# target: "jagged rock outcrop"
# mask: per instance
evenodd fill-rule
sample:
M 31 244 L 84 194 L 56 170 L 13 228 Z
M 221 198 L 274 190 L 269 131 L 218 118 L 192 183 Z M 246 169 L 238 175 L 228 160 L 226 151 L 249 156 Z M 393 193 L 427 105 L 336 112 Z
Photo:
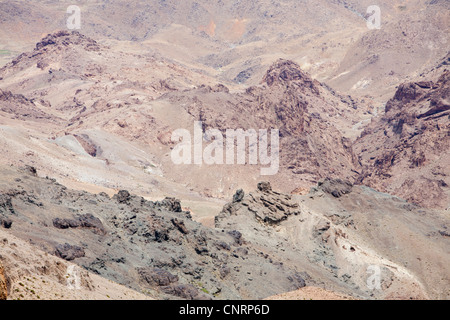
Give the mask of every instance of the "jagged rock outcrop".
M 52 34 L 49 34 L 36 44 L 35 51 L 48 50 L 48 47 L 54 46 L 58 47 L 76 45 L 81 45 L 85 50 L 90 51 L 98 51 L 99 47 L 98 43 L 94 40 L 84 35 L 77 31 L 72 31 L 62 30 Z
M 221 213 L 215 217 L 216 224 L 230 215 L 238 215 L 248 211 L 252 212 L 257 220 L 269 224 L 277 224 L 287 219 L 291 215 L 298 215 L 300 212 L 298 204 L 294 201 L 290 195 L 280 193 L 273 191 L 269 182 L 260 182 L 257 186 L 257 191 L 252 192 L 244 197 L 244 193 L 241 189 L 236 192 L 232 202 L 225 205 Z
M 12 224 L 12 220 L 8 218 L 4 217 L 0 217 L 0 226 L 6 229 L 7 229 L 11 228 Z
M 276 263 L 294 264 L 299 268 L 298 273 L 289 275 L 293 286 L 302 287 L 304 281 L 310 285 L 312 279 L 317 279 L 317 269 L 310 266 L 319 266 L 346 286 L 352 287 L 353 292 L 365 291 L 366 285 L 368 265 L 373 265 L 376 260 L 386 278 L 382 282 L 383 289 L 378 292 L 370 291 L 373 296 L 380 294 L 390 298 L 402 296 L 406 287 L 409 295 L 416 299 L 423 299 L 429 291 L 421 289 L 419 283 L 435 283 L 443 294 L 442 274 L 448 273 L 448 267 L 442 267 L 441 258 L 448 260 L 448 255 L 442 255 L 441 249 L 429 250 L 428 245 L 437 248 L 442 248 L 447 245 L 447 218 L 435 215 L 430 211 L 413 205 L 396 197 L 381 193 L 367 187 L 354 185 L 342 179 L 326 179 L 321 181 L 305 195 L 292 195 L 289 208 L 294 213 L 286 216 L 281 206 L 286 205 L 287 199 L 284 195 L 273 191 L 269 183 L 259 183 L 256 191 L 248 192 L 240 202 L 233 201 L 225 205 L 222 212 L 216 217 L 215 228 L 233 228 L 242 235 L 247 243 L 257 244 L 268 258 Z M 431 261 L 440 275 L 432 276 L 428 273 L 422 274 L 423 266 L 413 265 L 418 256 L 427 256 L 427 263 Z M 402 267 L 419 272 L 420 276 L 407 276 L 401 271 Z M 267 205 L 277 211 L 266 215 Z M 269 223 L 264 222 L 264 217 L 268 218 Z M 404 234 L 415 234 L 405 238 Z

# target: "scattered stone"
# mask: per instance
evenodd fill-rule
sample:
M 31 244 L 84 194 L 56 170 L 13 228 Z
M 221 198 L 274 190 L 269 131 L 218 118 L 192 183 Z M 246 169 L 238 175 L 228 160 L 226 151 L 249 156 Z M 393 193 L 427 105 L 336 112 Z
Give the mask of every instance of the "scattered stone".
M 54 227 L 60 229 L 76 228 L 80 226 L 79 222 L 73 219 L 68 219 L 55 218 L 52 222 Z
M 216 247 L 222 250 L 225 250 L 230 251 L 231 249 L 230 245 L 223 241 L 219 241 L 215 243 Z
M 295 290 L 302 288 L 306 286 L 306 282 L 302 276 L 301 274 L 296 272 L 292 275 L 288 276 L 288 280 L 293 284 Z
M 225 265 L 221 267 L 219 271 L 221 278 L 223 279 L 228 275 L 230 274 L 231 270 L 228 266 Z

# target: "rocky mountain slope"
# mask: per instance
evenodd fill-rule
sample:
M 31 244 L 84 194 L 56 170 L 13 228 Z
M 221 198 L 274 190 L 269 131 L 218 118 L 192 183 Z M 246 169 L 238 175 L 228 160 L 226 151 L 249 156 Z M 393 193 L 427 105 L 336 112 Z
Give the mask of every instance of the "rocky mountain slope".
M 260 85 L 247 88 L 245 92 L 231 94 L 226 86 L 213 87 L 206 86 L 188 91 L 172 91 L 159 99 L 186 113 L 183 120 L 175 122 L 182 127 L 192 132 L 193 121 L 202 121 L 204 133 L 210 129 L 219 129 L 226 141 L 226 130 L 231 129 L 255 130 L 264 129 L 278 129 L 280 138 L 279 157 L 279 171 L 274 175 L 265 177 L 281 190 L 288 192 L 298 187 L 310 187 L 326 176 L 354 179 L 359 166 L 351 146 L 351 140 L 345 136 L 357 122 L 357 115 L 362 113 L 362 107 L 350 97 L 340 95 L 301 70 L 299 65 L 291 61 L 280 59 L 269 68 Z M 250 183 L 258 173 L 263 165 L 251 166 L 247 158 L 245 166 L 227 166 L 193 167 L 186 171 L 186 166 L 173 166 L 168 172 L 179 180 L 188 182 L 192 185 L 197 184 L 196 189 L 208 186 L 212 195 L 228 194 L 238 187 L 251 187 Z M 206 173 L 208 178 L 199 180 Z
M 136 182 L 122 187 L 143 192 L 153 189 L 154 184 L 166 185 L 172 181 L 190 186 L 195 191 L 214 196 L 231 196 L 237 186 L 250 188 L 263 165 L 207 166 L 193 167 L 186 171 L 186 166 L 174 165 L 169 155 L 174 144 L 170 139 L 172 132 L 181 128 L 193 131 L 194 121 L 203 121 L 203 130 L 217 129 L 224 133 L 228 129 L 278 129 L 280 133 L 280 163 L 271 182 L 285 192 L 301 187 L 310 187 L 326 176 L 356 179 L 359 165 L 352 150 L 350 138 L 360 131 L 353 129 L 365 112 L 364 106 L 360 101 L 341 94 L 312 78 L 295 63 L 288 60 L 278 60 L 267 71 L 260 85 L 249 87 L 243 92 L 221 84 L 213 86 L 204 85 L 215 81 L 200 73 L 191 72 L 181 66 L 157 59 L 152 54 L 142 55 L 109 48 L 77 32 L 60 32 L 46 36 L 38 43 L 33 51 L 22 54 L 1 69 L 3 123 L 14 130 L 24 127 L 40 140 L 39 144 L 22 142 L 23 148 L 4 147 L 11 153 L 2 162 L 20 165 L 19 161 L 25 161 L 16 152 L 27 154 L 26 164 L 38 166 L 48 175 L 58 175 L 63 179 L 68 176 L 76 181 L 116 188 L 120 183 L 111 172 L 122 173 L 125 168 L 134 174 Z M 83 168 L 68 174 L 67 151 L 80 159 L 74 164 Z M 43 155 L 42 147 L 54 149 L 57 153 L 45 159 L 39 155 Z M 141 175 L 142 171 L 149 173 L 153 183 Z M 237 114 L 252 114 L 254 117 L 238 117 Z M 40 125 L 42 119 L 48 120 L 45 127 Z M 18 125 L 11 126 L 11 120 L 18 120 Z M 133 61 L 134 67 L 128 67 L 127 61 Z M 4 144 L 12 143 L 5 136 Z M 91 175 L 80 175 L 88 170 Z
M 83 33 L 95 39 L 99 39 L 115 46 L 125 42 L 129 45 L 135 45 L 144 51 L 155 51 L 192 69 L 201 70 L 225 82 L 241 83 L 247 85 L 256 85 L 273 62 L 280 57 L 295 61 L 316 78 L 325 79 L 335 88 L 359 96 L 376 99 L 375 107 L 394 91 L 397 84 L 419 75 L 425 66 L 430 66 L 448 52 L 448 2 L 423 0 L 401 1 L 377 0 L 381 13 L 381 30 L 369 30 L 366 19 L 372 14 L 366 9 L 374 3 L 369 0 L 354 0 L 286 1 L 279 3 L 267 0 L 259 1 L 231 1 L 213 2 L 201 0 L 151 2 L 138 0 L 131 4 L 122 0 L 107 1 L 97 0 L 79 2 Z M 66 28 L 66 21 L 70 15 L 66 11 L 69 5 L 55 0 L 30 2 L 15 0 L 0 3 L 0 18 L 2 25 L 0 32 L 0 62 L 7 63 L 16 55 L 29 50 L 45 35 Z
M 203 121 L 203 130 L 218 129 L 223 133 L 228 129 L 280 129 L 280 167 L 276 175 L 268 178 L 274 186 L 285 192 L 309 188 L 322 178 L 329 177 L 350 179 L 410 199 L 412 195 L 417 203 L 425 203 L 429 197 L 411 184 L 406 188 L 371 181 L 364 176 L 375 174 L 375 180 L 385 180 L 386 172 L 368 169 L 362 174 L 361 163 L 364 167 L 389 153 L 380 150 L 397 148 L 399 143 L 392 145 L 383 143 L 383 149 L 379 149 L 379 143 L 369 142 L 367 132 L 376 124 L 364 125 L 368 118 L 367 101 L 337 92 L 324 83 L 315 80 L 293 61 L 279 59 L 267 70 L 259 85 L 249 87 L 242 92 L 231 84 L 204 85 L 215 82 L 213 78 L 167 61 L 154 54 L 135 54 L 133 50 L 103 45 L 77 32 L 63 31 L 47 36 L 37 43 L 33 51 L 20 55 L 0 70 L 3 126 L 3 142 L 8 153 L 2 160 L 6 164 L 39 166 L 46 175 L 58 176 L 65 184 L 76 185 L 87 183 L 111 189 L 124 188 L 144 194 L 154 191 L 153 198 L 175 188 L 172 182 L 189 187 L 181 193 L 198 192 L 204 195 L 218 197 L 231 196 L 236 188 L 243 187 L 248 188 L 257 181 L 262 165 L 207 166 L 175 166 L 169 155 L 175 144 L 170 139 L 172 132 L 180 128 L 187 129 L 192 133 L 194 121 Z M 445 179 L 437 179 L 431 188 L 434 195 L 428 206 L 446 207 Z M 397 101 L 398 108 L 404 108 L 410 101 L 403 100 L 399 91 L 389 105 Z M 440 99 L 446 104 L 446 81 L 441 81 Z M 126 170 L 135 177 L 124 184 L 119 175 Z M 404 118 L 392 110 L 388 124 Z M 365 128 L 365 138 L 361 138 L 353 145 L 352 140 Z M 379 121 L 377 133 L 383 132 L 384 120 Z M 52 156 L 44 158 L 43 153 L 53 152 Z M 381 154 L 374 158 L 372 148 Z M 78 161 L 67 161 L 68 154 Z M 252 117 L 240 117 L 239 114 L 252 114 Z M 398 182 L 400 173 L 391 176 Z M 126 61 L 133 61 L 134 67 L 129 67 Z M 39 143 L 29 137 L 30 131 Z M 23 137 L 18 148 L 18 135 Z M 444 128 L 443 144 L 447 141 Z M 384 164 L 386 170 L 391 170 L 390 165 Z M 27 129 L 19 134 L 21 126 Z M 444 144 L 439 150 L 447 150 Z M 39 125 L 45 120 L 46 126 Z M 444 164 L 442 174 L 446 174 Z
M 428 211 L 386 194 L 379 193 L 367 187 L 353 186 L 347 182 L 339 180 L 324 180 L 306 196 L 287 196 L 272 190 L 268 183 L 259 183 L 257 192 L 251 192 L 247 195 L 240 191 L 238 196 L 216 217 L 216 228 L 234 228 L 244 234 L 250 242 L 255 243 L 269 251 L 277 252 L 286 266 L 291 265 L 299 266 L 307 262 L 326 270 L 332 276 L 352 288 L 350 292 L 364 292 L 363 296 L 367 295 L 385 299 L 400 298 L 405 300 L 404 292 L 410 292 L 413 298 L 441 298 L 448 295 L 449 291 L 445 287 L 437 288 L 448 281 L 448 270 L 444 261 L 448 259 L 447 238 L 448 219 L 444 213 L 437 211 Z M 382 290 L 368 291 L 367 279 L 368 267 L 377 265 L 382 271 Z M 329 284 L 324 288 L 332 288 L 336 291 L 346 293 L 344 289 L 338 289 Z M 309 271 L 310 275 L 315 278 L 314 273 Z
M 371 0 L 263 1 L 137 1 L 111 0 L 79 1 L 82 29 L 73 31 L 66 26 L 68 3 L 52 0 L 13 0 L 0 3 L 0 240 L 0 299 L 71 298 L 96 298 L 219 299 L 305 298 L 312 297 L 372 299 L 449 299 L 449 278 L 449 118 L 449 1 L 442 0 L 377 1 L 382 15 L 380 29 L 369 29 Z M 262 161 L 263 144 L 255 138 L 244 147 L 245 164 L 233 156 L 229 164 L 224 143 L 238 129 L 260 133 L 271 130 L 279 132 L 279 153 L 269 163 Z M 214 152 L 215 163 L 177 164 L 172 157 L 180 142 L 171 135 L 181 129 L 203 143 L 204 151 L 220 145 Z M 81 290 L 64 292 L 67 268 L 79 268 L 82 280 Z M 380 270 L 381 289 L 369 288 L 369 271 Z M 259 150 L 258 159 L 250 160 L 250 151 Z M 272 176 L 261 173 L 273 165 Z
M 40 178 L 29 168 L 19 171 L 9 168 L 2 170 L 1 195 L 1 216 L 3 228 L 9 233 L 26 241 L 46 252 L 77 264 L 87 270 L 156 298 L 213 299 L 260 299 L 307 286 L 317 286 L 359 298 L 448 298 L 448 281 L 441 277 L 448 273 L 448 226 L 445 217 L 436 212 L 423 210 L 397 198 L 336 180 L 327 180 L 306 196 L 291 196 L 273 191 L 269 183 L 259 183 L 257 191 L 247 194 L 241 189 L 216 217 L 215 229 L 207 228 L 192 220 L 189 212 L 183 211 L 178 200 L 170 198 L 157 202 L 151 202 L 122 190 L 111 198 L 105 194 L 96 195 L 68 189 L 51 179 Z M 371 290 L 366 286 L 368 265 L 377 265 L 381 268 L 383 290 Z
M 386 104 L 385 113 L 366 127 L 360 138 L 355 143 L 355 149 L 365 167 L 359 182 L 396 195 L 415 203 L 428 207 L 439 207 L 445 209 L 450 205 L 449 193 L 450 137 L 450 71 L 443 69 L 439 79 L 401 84 L 393 98 Z
M 268 295 L 294 290 L 306 284 L 294 267 L 286 269 L 275 261 L 266 258 L 247 244 L 241 234 L 231 229 L 217 230 L 207 228 L 191 219 L 189 212 L 182 211 L 179 200 L 168 198 L 159 202 L 151 202 L 123 191 L 111 198 L 105 194 L 93 194 L 70 190 L 50 179 L 38 178 L 32 173 L 18 173 L 11 169 L 2 171 L 2 220 L 8 231 L 49 253 L 76 263 L 85 269 L 156 298 L 168 297 L 190 299 L 233 298 L 262 298 Z M 254 273 L 254 266 L 262 266 L 261 272 Z M 273 279 L 270 284 L 264 282 L 267 277 Z
M 26 240 L 15 237 L 8 230 L 0 229 L 0 300 L 118 300 L 130 299 L 135 300 L 148 300 L 150 297 L 120 285 L 93 273 L 85 270 L 74 264 L 40 250 Z

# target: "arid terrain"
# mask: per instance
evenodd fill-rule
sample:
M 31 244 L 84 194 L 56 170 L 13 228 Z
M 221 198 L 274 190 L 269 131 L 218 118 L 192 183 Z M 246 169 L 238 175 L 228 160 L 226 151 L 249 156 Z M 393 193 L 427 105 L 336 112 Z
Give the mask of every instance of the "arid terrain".
M 351 299 L 450 299 L 450 3 L 445 0 L 379 1 L 381 27 L 370 28 L 372 1 L 335 0 L 303 1 L 134 1 L 114 0 L 76 1 L 81 24 L 73 30 L 68 25 L 70 1 L 0 1 L 0 298 L 5 299 Z M 244 164 L 239 161 L 239 146 L 229 159 L 225 144 L 231 136 L 229 130 L 260 134 L 268 130 L 267 156 L 272 155 L 270 164 L 263 156 L 264 144 L 250 136 L 242 149 Z M 181 141 L 173 132 L 185 132 L 204 145 L 199 163 L 194 145 L 188 161 L 178 164 L 173 157 Z M 80 287 L 66 290 L 75 269 Z M 379 270 L 379 286 L 370 287 L 373 270 Z M 210 146 L 220 146 L 210 153 L 215 161 L 209 163 L 205 155 Z M 277 142 L 269 138 L 277 131 Z

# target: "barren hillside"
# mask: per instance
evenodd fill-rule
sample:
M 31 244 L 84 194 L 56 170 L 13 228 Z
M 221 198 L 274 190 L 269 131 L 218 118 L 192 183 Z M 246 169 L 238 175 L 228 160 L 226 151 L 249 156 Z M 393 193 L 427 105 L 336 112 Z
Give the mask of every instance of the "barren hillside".
M 449 299 L 450 121 L 449 57 L 450 3 L 445 0 L 372 1 L 366 0 L 205 1 L 81 0 L 75 4 L 53 0 L 0 0 L 0 299 L 237 299 Z M 67 276 L 79 271 L 81 289 L 68 291 Z

